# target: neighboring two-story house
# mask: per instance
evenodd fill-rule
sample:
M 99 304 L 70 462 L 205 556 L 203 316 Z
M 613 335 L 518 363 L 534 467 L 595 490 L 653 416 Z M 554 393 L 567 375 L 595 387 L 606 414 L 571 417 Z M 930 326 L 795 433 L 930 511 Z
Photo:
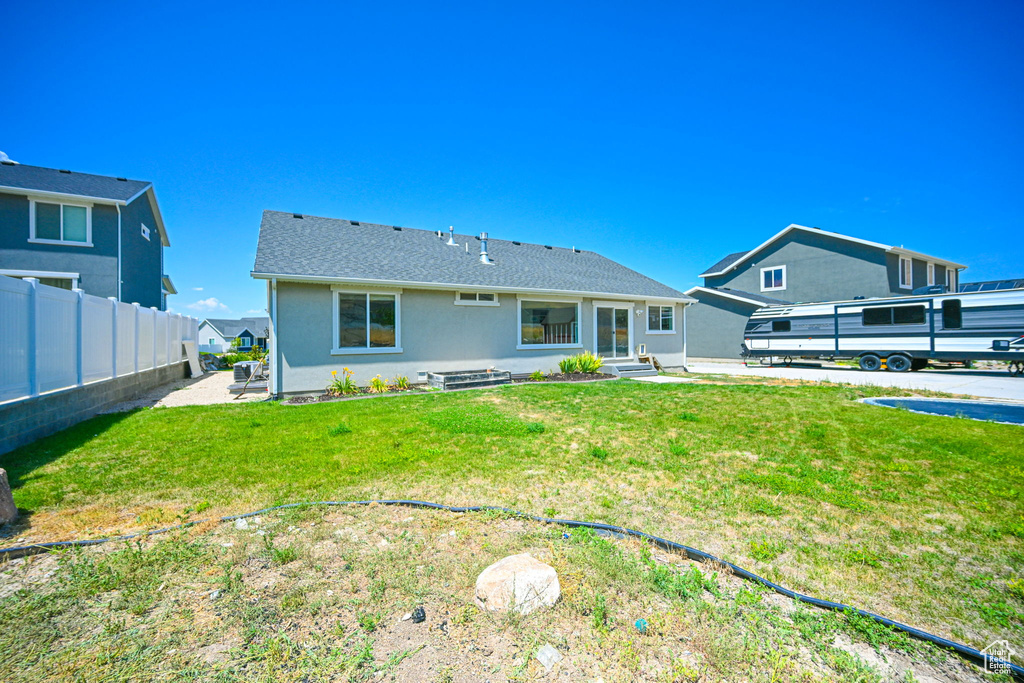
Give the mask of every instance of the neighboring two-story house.
M 910 295 L 914 289 L 929 285 L 944 285 L 951 291 L 957 291 L 959 272 L 967 266 L 906 249 L 793 224 L 787 227 L 754 249 L 730 254 L 701 274 L 705 284 L 690 289 L 685 293 L 699 301 L 687 310 L 687 344 L 690 357 L 739 358 L 746 320 L 754 310 L 764 305 Z
M 268 317 L 248 317 L 239 319 L 204 319 L 199 326 L 199 351 L 207 353 L 224 353 L 230 350 L 233 339 L 239 339 L 238 352 L 248 352 L 255 346 L 266 349 L 270 326 L 270 321 Z
M 67 289 L 78 288 L 89 294 L 166 310 L 166 295 L 177 293 L 163 269 L 163 250 L 169 243 L 152 183 L 20 164 L 4 160 L 0 165 L 0 275 L 38 278 L 42 283 Z

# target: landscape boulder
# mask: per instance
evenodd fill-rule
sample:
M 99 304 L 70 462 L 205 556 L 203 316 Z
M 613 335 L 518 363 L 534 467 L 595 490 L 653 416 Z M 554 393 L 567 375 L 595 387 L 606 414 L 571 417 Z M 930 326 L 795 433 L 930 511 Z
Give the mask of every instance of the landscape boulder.
M 525 553 L 506 557 L 483 570 L 477 579 L 475 594 L 477 605 L 483 609 L 493 611 L 504 611 L 513 610 L 523 614 L 528 614 L 539 608 L 555 605 L 560 596 L 560 584 L 555 569 Z
M 0 467 L 0 526 L 12 522 L 16 519 L 18 512 L 14 502 L 6 471 Z

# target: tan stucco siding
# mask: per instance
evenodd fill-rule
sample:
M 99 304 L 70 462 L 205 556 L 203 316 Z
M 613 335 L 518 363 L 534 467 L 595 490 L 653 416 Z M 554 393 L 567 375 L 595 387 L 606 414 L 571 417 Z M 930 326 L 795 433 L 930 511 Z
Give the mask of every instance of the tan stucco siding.
M 558 361 L 571 354 L 594 349 L 594 311 L 592 299 L 582 298 L 580 326 L 580 346 L 573 348 L 541 349 L 518 349 L 518 297 L 514 294 L 498 294 L 498 306 L 455 306 L 455 292 L 411 289 L 393 290 L 401 292 L 400 315 L 401 353 L 357 354 L 332 354 L 333 328 L 333 301 L 331 285 L 278 282 L 276 330 L 279 348 L 281 393 L 312 392 L 322 390 L 331 379 L 331 371 L 347 367 L 354 371 L 354 378 L 361 386 L 378 373 L 387 379 L 403 374 L 415 382 L 421 372 L 466 370 L 492 367 L 517 373 L 557 370 Z M 648 335 L 646 331 L 646 300 L 632 300 L 633 347 L 643 342 L 664 366 L 682 366 L 681 304 L 675 304 L 676 334 Z M 345 287 L 349 291 L 368 291 L 361 287 Z

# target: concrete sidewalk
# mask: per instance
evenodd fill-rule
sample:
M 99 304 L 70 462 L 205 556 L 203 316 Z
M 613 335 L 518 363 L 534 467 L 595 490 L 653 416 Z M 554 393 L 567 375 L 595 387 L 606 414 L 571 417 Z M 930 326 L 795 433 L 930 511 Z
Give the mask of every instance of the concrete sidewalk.
M 1012 377 L 1005 371 L 969 369 L 929 370 L 901 373 L 883 371 L 867 372 L 855 368 L 839 366 L 827 366 L 820 368 L 745 366 L 739 362 L 710 362 L 702 361 L 688 364 L 690 372 L 703 373 L 767 377 L 811 381 L 818 381 L 936 391 L 989 398 L 1017 400 L 1024 401 L 1024 377 Z

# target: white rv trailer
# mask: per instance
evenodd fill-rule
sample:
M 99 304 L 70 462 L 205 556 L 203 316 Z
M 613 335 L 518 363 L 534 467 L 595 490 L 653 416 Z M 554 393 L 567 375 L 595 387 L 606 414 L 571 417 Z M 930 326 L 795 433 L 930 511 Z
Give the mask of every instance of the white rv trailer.
M 889 370 L 899 372 L 923 368 L 929 360 L 964 361 L 993 359 L 1010 361 L 1012 374 L 1024 374 L 1024 293 L 1023 289 L 950 293 L 818 303 L 766 306 L 755 311 L 746 324 L 742 352 L 743 357 L 843 359 L 857 358 L 863 370 L 879 370 L 884 359 Z

